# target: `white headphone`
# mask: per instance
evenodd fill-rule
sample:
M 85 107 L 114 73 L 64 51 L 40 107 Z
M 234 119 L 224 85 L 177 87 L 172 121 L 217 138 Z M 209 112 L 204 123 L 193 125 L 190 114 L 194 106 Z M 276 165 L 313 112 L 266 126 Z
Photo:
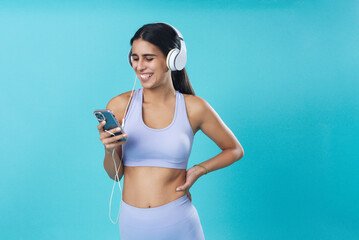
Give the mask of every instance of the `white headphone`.
M 180 49 L 176 48 L 171 49 L 167 55 L 166 62 L 168 68 L 172 71 L 178 71 L 182 70 L 185 66 L 187 59 L 187 55 L 186 46 L 182 35 L 176 28 L 169 24 L 165 23 L 163 23 L 173 28 L 176 32 L 180 40 Z M 128 56 L 130 65 L 132 66 L 132 49 L 131 49 Z

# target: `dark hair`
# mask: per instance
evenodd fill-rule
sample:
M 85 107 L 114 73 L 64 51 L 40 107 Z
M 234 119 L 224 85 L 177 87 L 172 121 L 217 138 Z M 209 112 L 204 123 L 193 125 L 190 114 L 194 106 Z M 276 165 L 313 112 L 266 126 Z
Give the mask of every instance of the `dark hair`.
M 144 25 L 139 29 L 137 31 L 130 41 L 131 47 L 134 40 L 142 39 L 151 43 L 157 46 L 161 51 L 164 55 L 166 57 L 170 50 L 174 48 L 180 48 L 180 40 L 175 30 L 170 26 L 166 24 L 162 23 L 155 23 L 149 24 Z M 171 74 L 172 82 L 175 89 L 182 93 L 187 94 L 195 95 L 194 91 L 192 87 L 186 72 L 185 68 L 180 71 L 172 71 Z

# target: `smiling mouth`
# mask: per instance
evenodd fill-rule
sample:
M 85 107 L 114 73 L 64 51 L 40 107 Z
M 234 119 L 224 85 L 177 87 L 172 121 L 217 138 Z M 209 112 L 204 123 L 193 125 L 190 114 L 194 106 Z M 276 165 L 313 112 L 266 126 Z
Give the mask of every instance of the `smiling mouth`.
M 154 74 L 140 74 L 141 79 L 145 81 L 150 79 L 153 75 Z

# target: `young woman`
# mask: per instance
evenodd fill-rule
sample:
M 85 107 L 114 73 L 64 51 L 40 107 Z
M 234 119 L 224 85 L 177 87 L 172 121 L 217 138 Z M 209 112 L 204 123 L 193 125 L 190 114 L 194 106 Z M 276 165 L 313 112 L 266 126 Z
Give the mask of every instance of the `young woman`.
M 197 211 L 193 205 L 189 189 L 202 175 L 229 166 L 244 156 L 243 148 L 229 128 L 224 123 L 210 105 L 203 99 L 195 95 L 184 68 L 186 60 L 186 49 L 185 44 L 179 31 L 170 25 L 163 23 L 143 25 L 135 34 L 130 42 L 132 46 L 129 57 L 130 63 L 141 82 L 142 88 L 136 89 L 131 96 L 131 91 L 123 93 L 111 99 L 106 108 L 112 111 L 122 125 L 122 116 L 125 116 L 124 134 L 114 137 L 108 132 L 103 131 L 104 121 L 98 125 L 101 140 L 105 148 L 104 167 L 110 178 L 119 181 L 124 174 L 123 189 L 119 223 L 121 239 L 126 240 L 146 239 L 197 240 L 204 239 L 204 235 Z M 186 170 L 194 136 L 198 129 L 202 131 L 222 149 L 221 153 L 209 159 Z M 115 169 L 112 152 L 117 166 L 121 165 L 119 172 L 119 179 L 115 177 Z M 127 136 L 126 142 L 116 142 Z M 115 128 L 112 133 L 120 130 Z

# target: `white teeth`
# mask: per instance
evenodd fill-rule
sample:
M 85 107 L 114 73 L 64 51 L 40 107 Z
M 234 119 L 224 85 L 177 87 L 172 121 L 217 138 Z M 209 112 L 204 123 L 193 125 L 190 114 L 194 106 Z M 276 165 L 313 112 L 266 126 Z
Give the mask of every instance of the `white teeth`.
M 152 76 L 154 74 L 147 74 L 145 75 L 141 75 L 140 74 L 141 78 L 146 79 Z

